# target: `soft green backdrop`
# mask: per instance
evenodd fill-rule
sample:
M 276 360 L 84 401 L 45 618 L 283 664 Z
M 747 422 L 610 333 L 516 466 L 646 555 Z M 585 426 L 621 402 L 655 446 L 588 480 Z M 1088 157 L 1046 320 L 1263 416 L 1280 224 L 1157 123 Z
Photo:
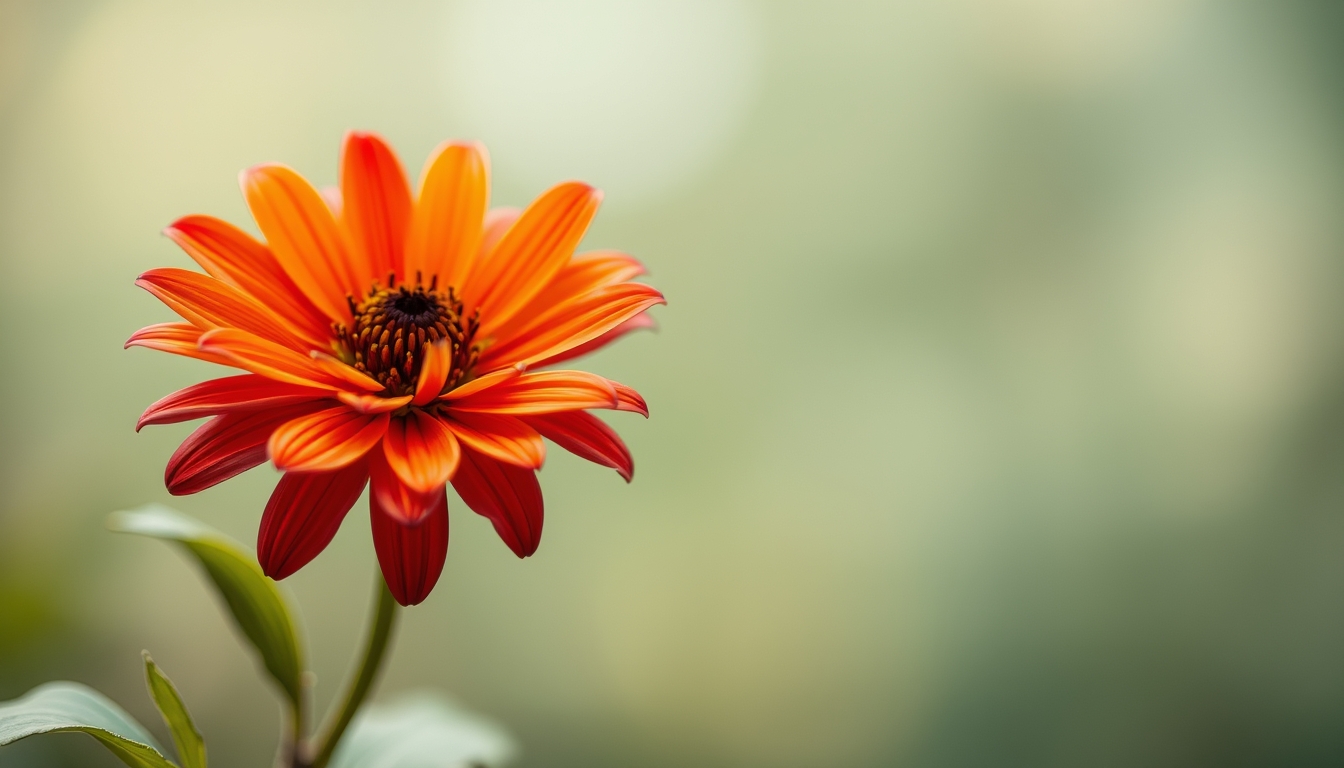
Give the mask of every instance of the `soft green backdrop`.
M 208 365 L 120 346 L 133 330 L 171 315 L 131 282 L 143 269 L 189 263 L 158 231 L 177 216 L 203 211 L 248 224 L 234 177 L 253 162 L 283 160 L 321 184 L 334 183 L 339 137 L 348 128 L 376 129 L 394 142 L 412 175 L 442 138 L 482 138 L 492 150 L 498 203 L 520 204 L 569 175 L 603 185 L 609 199 L 586 242 L 637 254 L 669 298 L 658 333 L 635 336 L 587 364 L 644 392 L 653 418 L 614 417 L 638 459 L 635 483 L 555 451 L 543 474 L 548 524 L 539 555 L 521 563 L 456 499 L 448 567 L 431 600 L 407 613 L 382 692 L 434 685 L 508 724 L 522 741 L 524 767 L 1197 766 L 1337 766 L 1344 762 L 1344 73 L 1344 18 L 1337 3 L 1176 0 L 910 0 L 902 2 L 220 3 L 0 1 L 0 700 L 54 677 L 95 684 L 158 729 L 140 678 L 139 651 L 147 647 L 193 706 L 219 768 L 269 763 L 279 708 L 191 567 L 168 547 L 102 531 L 107 511 L 162 500 L 250 542 L 275 475 L 266 467 L 192 498 L 169 500 L 161 469 L 189 424 L 132 431 L 139 410 L 168 391 L 209 374 Z M 322 703 L 332 696 L 354 651 L 375 568 L 363 502 L 328 552 L 288 582 L 307 619 Z M 0 751 L 3 766 L 110 766 L 92 743 L 67 735 Z

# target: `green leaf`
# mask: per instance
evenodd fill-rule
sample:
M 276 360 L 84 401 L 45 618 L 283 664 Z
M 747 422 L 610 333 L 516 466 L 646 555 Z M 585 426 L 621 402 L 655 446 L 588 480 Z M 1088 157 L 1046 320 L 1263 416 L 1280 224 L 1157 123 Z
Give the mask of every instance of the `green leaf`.
M 157 666 L 147 651 L 142 653 L 145 663 L 147 683 L 151 695 L 165 722 L 170 729 L 180 763 L 185 768 L 207 768 L 205 744 L 176 688 Z
M 226 602 L 238 626 L 258 651 L 267 670 L 279 684 L 295 708 L 301 699 L 302 662 L 294 623 L 275 583 L 264 575 L 255 559 L 247 549 L 212 528 L 160 505 L 149 505 L 138 510 L 113 513 L 107 526 L 114 531 L 137 534 L 179 543 L 198 560 Z
M 83 732 L 93 737 L 131 768 L 174 768 L 174 764 L 164 757 L 161 748 L 143 727 L 118 706 L 96 691 L 80 684 L 69 682 L 51 682 L 34 689 L 18 699 L 0 704 L 0 747 L 34 735 L 61 732 Z
M 516 750 L 511 739 L 499 726 L 479 716 L 461 709 L 441 696 L 426 692 L 406 697 L 395 703 L 367 707 L 356 719 L 335 753 L 329 768 L 466 768 L 470 766 L 500 767 L 511 760 Z

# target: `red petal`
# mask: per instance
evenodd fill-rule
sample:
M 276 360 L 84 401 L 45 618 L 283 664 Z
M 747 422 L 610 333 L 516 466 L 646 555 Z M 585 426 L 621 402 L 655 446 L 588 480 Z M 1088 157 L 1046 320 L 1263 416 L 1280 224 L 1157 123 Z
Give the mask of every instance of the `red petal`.
M 473 451 L 464 451 L 460 464 L 452 482 L 456 491 L 473 511 L 491 520 L 499 536 L 518 557 L 527 557 L 535 552 L 540 542 L 544 517 L 544 505 L 540 487 L 535 476 L 535 471 L 500 462 Z
M 136 426 L 137 432 L 145 425 L 176 423 L 241 409 L 259 409 L 323 398 L 329 395 L 327 391 L 277 382 L 256 374 L 244 374 L 201 382 L 173 393 L 152 404 L 141 417 Z
M 277 468 L 285 471 L 314 472 L 332 471 L 353 463 L 377 445 L 386 431 L 389 418 L 387 413 L 362 414 L 342 405 L 294 418 L 276 429 L 271 436 L 268 445 L 268 454 Z
M 385 280 L 389 273 L 401 274 L 405 240 L 411 217 L 411 200 L 409 186 L 403 169 L 395 154 L 380 137 L 370 133 L 351 132 L 346 135 L 342 151 L 341 182 L 342 220 L 354 250 L 353 263 L 361 267 L 358 276 L 365 280 Z
M 439 419 L 420 410 L 412 410 L 403 417 L 392 418 L 383 442 L 384 453 L 389 465 L 402 482 L 417 492 L 426 493 L 442 488 L 451 478 L 460 458 L 460 448 L 454 435 Z
M 272 432 L 282 424 L 312 410 L 316 405 L 306 403 L 301 405 L 234 412 L 214 417 L 193 432 L 171 456 L 165 470 L 165 484 L 172 495 L 186 495 L 201 491 L 264 462 L 266 457 L 266 443 Z
M 406 485 L 390 465 L 384 450 L 374 450 L 370 455 L 371 494 L 377 498 L 380 506 L 387 514 L 397 517 L 407 523 L 414 523 L 423 519 L 433 508 L 443 488 L 435 488 L 428 492 L 420 492 Z
M 210 275 L 243 291 L 286 321 L 291 329 L 314 346 L 321 346 L 331 337 L 330 322 L 306 297 L 283 270 L 275 257 L 267 247 L 233 225 L 211 216 L 193 215 L 179 219 L 163 231 Z
M 614 469 L 628 482 L 633 478 L 633 459 L 628 449 L 618 434 L 600 419 L 585 411 L 568 412 L 530 416 L 524 419 L 544 436 L 577 456 Z
M 381 506 L 378 494 L 370 494 L 371 523 L 375 549 L 383 576 L 393 596 L 403 606 L 419 604 L 429 595 L 441 575 L 446 559 L 449 537 L 449 522 L 445 489 L 441 487 L 436 492 L 430 509 L 422 519 L 410 524 Z
M 541 435 L 518 418 L 513 416 L 466 412 L 459 413 L 451 409 L 448 412 L 449 419 L 444 422 L 463 446 L 505 462 L 528 468 L 539 468 L 544 461 L 545 449 Z
M 542 372 L 525 373 L 475 394 L 452 401 L 453 414 L 464 411 L 517 415 L 546 413 L 594 408 L 615 408 L 618 404 L 616 392 L 611 382 L 597 375 L 580 371 L 546 371 Z
M 331 541 L 348 511 L 358 499 L 368 477 L 368 462 L 362 460 L 334 472 L 306 473 L 289 472 L 283 476 L 269 499 L 261 520 L 258 537 L 258 559 L 265 575 L 278 580 L 293 574 L 317 556 Z
M 495 371 L 471 380 L 441 395 L 439 399 L 450 402 L 465 398 L 518 376 L 524 369 L 518 366 L 513 366 Z

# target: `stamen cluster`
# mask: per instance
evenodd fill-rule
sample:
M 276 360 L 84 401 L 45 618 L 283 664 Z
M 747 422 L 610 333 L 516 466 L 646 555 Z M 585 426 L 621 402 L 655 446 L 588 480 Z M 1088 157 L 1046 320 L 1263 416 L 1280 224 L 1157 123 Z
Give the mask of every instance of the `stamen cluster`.
M 353 317 L 352 325 L 333 324 L 333 329 L 340 344 L 342 356 L 353 366 L 386 386 L 392 396 L 411 394 L 414 390 L 427 345 L 446 339 L 451 347 L 452 363 L 445 389 L 453 387 L 462 380 L 475 364 L 480 350 L 474 343 L 478 322 L 476 317 L 464 318 L 462 304 L 451 287 L 444 291 L 438 290 L 436 276 L 427 287 L 422 285 L 418 275 L 414 288 L 406 284 L 396 286 L 395 275 L 388 275 L 388 287 L 373 285 L 365 299 L 358 303 L 351 297 L 347 297 Z

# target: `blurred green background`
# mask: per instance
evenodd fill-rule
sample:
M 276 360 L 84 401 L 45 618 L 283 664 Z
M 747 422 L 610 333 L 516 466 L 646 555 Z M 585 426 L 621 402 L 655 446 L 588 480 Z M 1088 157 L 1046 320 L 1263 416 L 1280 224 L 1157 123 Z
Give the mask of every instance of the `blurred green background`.
M 388 136 L 414 176 L 439 140 L 478 137 L 492 149 L 496 204 L 523 204 L 556 180 L 579 176 L 609 193 L 586 244 L 635 253 L 670 299 L 657 334 L 638 335 L 584 363 L 645 393 L 653 418 L 613 417 L 637 456 L 635 483 L 555 450 L 542 475 L 548 518 L 542 550 L 520 562 L 455 498 L 448 569 L 429 602 L 407 612 L 381 694 L 432 685 L 507 724 L 522 742 L 522 767 L 1337 766 L 1344 762 L 1344 5 L 1183 0 L 910 0 L 903 2 L 209 3 L 0 1 L 0 700 L 54 677 L 100 687 L 162 733 L 141 683 L 138 651 L 148 647 L 193 706 L 217 767 L 269 764 L 279 707 L 192 567 L 165 545 L 104 532 L 108 511 L 163 500 L 250 543 L 276 474 L 266 466 L 194 497 L 170 500 L 161 483 L 164 462 L 192 424 L 132 431 L 137 414 L 157 397 L 212 373 L 206 364 L 121 346 L 128 334 L 171 313 L 131 283 L 143 269 L 190 262 L 157 232 L 179 215 L 205 211 L 251 227 L 234 178 L 254 162 L 286 161 L 320 184 L 334 184 L 341 133 L 359 127 Z M 355 654 L 375 568 L 363 501 L 326 554 L 286 583 L 302 608 L 324 705 Z M 0 751 L 0 766 L 114 766 L 84 737 L 56 736 Z

